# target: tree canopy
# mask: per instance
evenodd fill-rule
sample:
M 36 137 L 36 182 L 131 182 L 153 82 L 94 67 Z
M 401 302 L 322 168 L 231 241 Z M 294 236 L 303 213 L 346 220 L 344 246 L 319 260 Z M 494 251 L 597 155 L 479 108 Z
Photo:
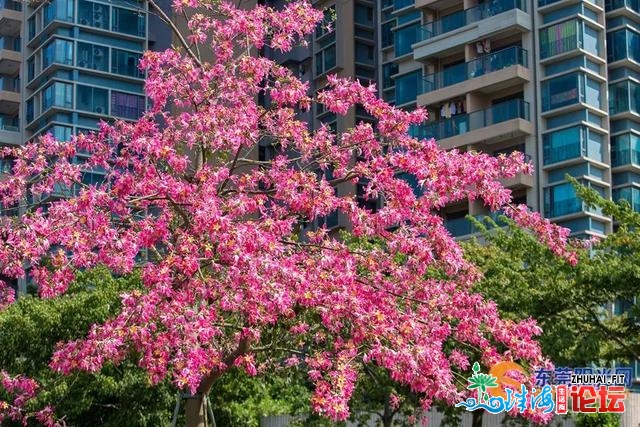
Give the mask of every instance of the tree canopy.
M 99 131 L 56 142 L 50 134 L 26 146 L 2 150 L 2 156 L 14 158 L 13 173 L 0 182 L 0 197 L 5 207 L 33 201 L 20 216 L 0 220 L 0 264 L 5 277 L 22 277 L 28 269 L 42 297 L 53 298 L 65 293 L 79 271 L 101 265 L 117 275 L 140 269 L 143 288 L 123 293 L 120 313 L 90 327 L 86 338 L 59 343 L 50 364 L 57 373 L 94 372 L 124 361 L 132 354 L 154 384 L 170 378 L 174 385 L 195 395 L 187 403 L 187 425 L 201 425 L 204 419 L 202 397 L 225 372 L 235 365 L 251 376 L 285 366 L 303 368 L 315 388 L 310 402 L 315 412 L 338 421 L 348 417 L 350 400 L 363 362 L 386 369 L 392 379 L 419 395 L 424 409 L 435 399 L 454 404 L 467 393 L 453 371 L 468 368 L 472 357 L 489 366 L 507 357 L 529 366 L 546 363 L 533 337 L 541 331 L 533 320 L 517 322 L 501 318 L 495 305 L 472 290 L 480 274 L 445 228 L 439 211 L 448 203 L 480 199 L 492 210 L 501 210 L 521 225 L 529 228 L 556 253 L 575 263 L 575 254 L 565 248 L 568 231 L 555 226 L 523 206 L 515 206 L 500 180 L 531 171 L 522 154 L 494 157 L 479 152 L 444 151 L 432 140 L 418 140 L 406 134 L 410 125 L 423 123 L 427 115 L 423 109 L 407 112 L 390 106 L 376 96 L 374 87 L 327 75 L 327 87 L 311 98 L 307 87 L 289 69 L 254 53 L 265 45 L 286 52 L 315 29 L 323 14 L 306 2 L 292 2 L 279 11 L 262 5 L 244 11 L 225 2 L 174 1 L 177 13 L 189 8 L 189 32 L 179 48 L 146 53 L 141 61 L 151 108 L 136 122 L 103 123 Z M 313 102 L 341 116 L 359 104 L 377 124 L 361 123 L 337 136 L 325 125 L 312 132 L 295 112 L 309 109 Z M 383 247 L 357 251 L 322 228 L 302 231 L 301 224 L 338 211 L 347 219 L 351 236 L 384 241 Z M 12 377 L 3 372 L 3 386 L 14 398 L 3 402 L 2 413 L 17 419 L 29 415 L 21 405 L 37 392 L 37 384 L 24 376 Z M 352 195 L 335 192 L 337 184 L 366 182 L 366 198 L 384 198 L 384 207 L 375 213 L 359 205 Z M 253 154 L 261 141 L 274 144 L 281 151 L 272 162 L 261 161 Z M 84 186 L 81 176 L 88 168 L 105 171 L 104 182 Z M 420 191 L 415 191 L 399 172 L 413 175 Z M 35 414 L 40 419 L 51 420 L 49 410 Z M 441 272 L 437 277 L 426 276 L 427 271 Z

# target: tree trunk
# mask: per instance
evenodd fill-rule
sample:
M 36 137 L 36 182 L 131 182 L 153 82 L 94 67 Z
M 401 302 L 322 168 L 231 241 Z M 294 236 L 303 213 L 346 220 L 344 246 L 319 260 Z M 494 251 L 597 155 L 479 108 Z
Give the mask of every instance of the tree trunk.
M 395 412 L 392 409 L 390 403 L 390 396 L 386 396 L 388 397 L 385 400 L 384 410 L 382 418 L 383 427 L 392 427 L 393 420 Z
M 185 411 L 186 427 L 205 427 L 205 419 L 204 394 L 198 394 L 187 399 L 185 405 Z
M 225 370 L 212 372 L 203 378 L 197 389 L 197 394 L 186 400 L 185 407 L 185 415 L 186 427 L 209 427 L 204 423 L 207 418 L 206 413 L 206 409 L 204 405 L 204 397 L 208 395 L 213 385 Z M 238 356 L 242 355 L 248 352 L 249 348 L 249 341 L 245 338 L 240 340 L 237 348 L 226 356 L 223 361 L 224 365 L 231 367 Z

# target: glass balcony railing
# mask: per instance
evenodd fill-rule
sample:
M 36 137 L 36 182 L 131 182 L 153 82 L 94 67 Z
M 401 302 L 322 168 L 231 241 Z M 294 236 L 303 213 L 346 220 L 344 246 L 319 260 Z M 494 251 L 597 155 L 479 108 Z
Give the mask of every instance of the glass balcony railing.
M 612 166 L 620 166 L 624 165 L 633 164 L 640 165 L 640 151 L 636 150 L 623 149 L 621 150 L 613 150 L 612 148 L 611 154 L 612 162 Z
M 526 12 L 526 4 L 525 0 L 492 0 L 464 10 L 448 15 L 424 25 L 421 30 L 420 39 L 424 40 L 441 35 L 453 30 L 504 12 L 515 9 L 519 9 Z
M 477 227 L 466 217 L 450 219 L 445 219 L 444 222 L 445 227 L 453 237 L 458 237 L 480 232 L 482 230 Z M 474 215 L 475 219 L 479 221 L 488 228 L 492 227 L 491 223 L 486 222 L 484 218 L 491 218 L 497 227 L 503 227 L 508 224 L 500 218 L 505 214 L 501 211 L 496 212 L 492 212 L 485 214 Z
M 438 140 L 463 134 L 467 132 L 489 126 L 502 122 L 518 118 L 530 120 L 530 104 L 520 99 L 513 99 L 496 104 L 486 109 L 475 111 L 470 113 L 457 115 L 440 121 L 417 127 L 413 131 L 413 136 L 420 138 L 429 138 L 433 137 Z
M 19 128 L 19 122 L 17 117 L 12 117 L 5 115 L 0 115 L 0 130 L 16 132 L 18 132 Z
M 0 37 L 0 50 L 5 49 L 5 50 L 9 50 L 17 52 L 21 52 L 21 40 L 20 38 L 12 37 Z
M 19 79 L 13 78 L 4 77 L 0 77 L 0 90 L 14 92 L 20 92 L 20 83 Z
M 618 9 L 623 8 L 628 8 L 636 12 L 640 13 L 640 0 L 605 0 L 605 9 L 607 12 Z
M 440 72 L 424 76 L 423 78 L 422 93 L 426 93 L 465 81 L 492 72 L 516 65 L 521 65 L 528 68 L 528 51 L 518 46 L 512 46 L 492 53 L 481 56 L 471 61 L 452 66 Z
M 559 200 L 552 203 L 545 203 L 545 209 L 546 215 L 551 218 L 570 214 L 580 212 L 583 210 L 583 204 L 581 200 L 574 198 L 576 199 Z
M 0 9 L 4 9 L 18 11 L 18 12 L 22 11 L 22 4 L 20 1 L 10 0 L 0 0 Z

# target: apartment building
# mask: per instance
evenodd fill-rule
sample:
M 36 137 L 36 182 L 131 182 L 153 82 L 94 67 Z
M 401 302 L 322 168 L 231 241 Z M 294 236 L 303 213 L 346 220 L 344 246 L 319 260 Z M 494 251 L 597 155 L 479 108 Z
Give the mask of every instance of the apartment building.
M 383 3 L 380 10 L 381 34 L 380 68 L 384 97 L 404 108 L 425 107 L 431 112 L 429 122 L 413 131 L 421 137 L 434 136 L 445 149 L 474 150 L 495 154 L 522 151 L 537 169 L 534 176 L 519 176 L 505 182 L 518 202 L 525 203 L 560 225 L 570 228 L 574 236 L 604 235 L 612 230 L 611 220 L 596 210 L 589 210 L 577 199 L 571 185 L 564 178 L 568 173 L 606 197 L 637 199 L 638 161 L 627 154 L 634 150 L 640 118 L 635 103 L 640 93 L 636 88 L 639 68 L 630 51 L 640 49 L 637 40 L 640 18 L 637 3 L 603 4 L 599 1 L 551 0 L 397 0 Z M 480 201 L 447 207 L 445 214 L 447 226 L 454 235 L 460 237 L 474 233 L 471 224 L 463 218 L 469 214 L 479 216 L 489 214 Z M 607 47 L 612 36 L 625 39 L 625 47 L 617 50 L 616 63 Z M 615 84 L 608 78 L 615 66 Z M 613 145 L 614 133 L 622 136 Z M 614 35 L 607 28 L 616 28 Z
M 20 140 L 19 113 L 21 97 L 20 90 L 20 69 L 22 61 L 21 31 L 22 23 L 22 2 L 15 0 L 0 0 L 0 144 L 18 144 Z M 9 166 L 4 162 L 0 162 L 0 169 L 3 173 Z

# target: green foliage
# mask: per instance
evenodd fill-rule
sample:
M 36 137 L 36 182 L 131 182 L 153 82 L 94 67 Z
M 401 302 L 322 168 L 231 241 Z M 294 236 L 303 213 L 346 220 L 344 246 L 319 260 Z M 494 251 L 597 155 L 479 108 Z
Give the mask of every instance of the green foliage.
M 618 414 L 608 413 L 592 413 L 594 414 L 579 413 L 576 417 L 576 427 L 620 427 L 620 417 Z
M 97 269 L 89 272 L 82 273 L 65 296 L 50 300 L 44 300 L 30 295 L 19 298 L 17 302 L 0 313 L 0 366 L 14 375 L 20 373 L 38 380 L 43 386 L 37 404 L 53 404 L 59 417 L 63 417 L 69 426 L 159 426 L 168 425 L 175 396 L 168 383 L 151 387 L 145 373 L 134 364 L 133 358 L 126 360 L 118 366 L 110 365 L 95 375 L 80 373 L 64 376 L 56 374 L 49 369 L 48 364 L 57 342 L 81 338 L 86 334 L 92 324 L 101 322 L 117 313 L 120 306 L 119 293 L 140 286 L 139 277 L 114 278 L 104 270 Z
M 290 415 L 302 415 L 310 413 L 309 401 L 311 394 L 311 389 L 306 383 L 303 377 L 297 371 L 287 370 L 280 373 L 270 372 L 268 376 L 251 377 L 241 370 L 233 369 L 221 377 L 214 385 L 209 395 L 217 426 L 244 427 L 258 427 L 260 418 L 264 416 L 285 414 Z

